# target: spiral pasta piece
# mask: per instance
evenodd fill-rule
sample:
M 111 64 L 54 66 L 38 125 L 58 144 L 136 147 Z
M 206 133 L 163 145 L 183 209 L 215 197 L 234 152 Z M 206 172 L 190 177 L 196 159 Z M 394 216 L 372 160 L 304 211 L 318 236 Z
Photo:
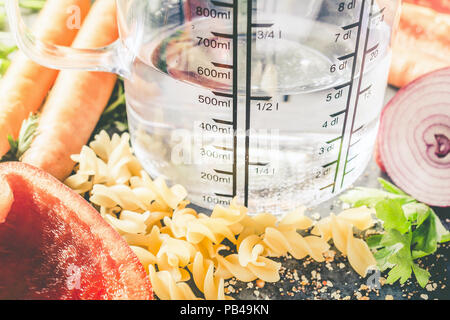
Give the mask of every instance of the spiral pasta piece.
M 107 179 L 107 167 L 105 163 L 100 159 L 97 156 L 93 150 L 86 146 L 83 146 L 81 151 L 79 155 L 74 155 L 71 157 L 73 161 L 78 162 L 78 169 L 76 174 L 69 177 L 65 180 L 66 184 L 78 193 L 83 194 L 91 189 L 94 183 L 104 183 Z
M 216 258 L 218 262 L 218 267 L 216 274 L 224 279 L 228 279 L 234 277 L 239 280 L 245 282 L 249 282 L 258 279 L 268 282 L 276 282 L 280 280 L 279 272 L 281 264 L 265 257 L 259 256 L 255 262 L 250 262 L 245 267 L 240 264 L 238 254 L 231 254 L 225 257 L 218 255 Z
M 304 237 L 295 231 L 292 230 L 281 232 L 277 229 L 273 228 L 267 228 L 263 241 L 265 247 L 268 252 L 268 256 L 276 257 L 285 256 L 288 252 L 296 259 L 302 259 L 309 255 L 318 262 L 322 262 L 325 260 L 324 253 L 329 250 L 330 247 L 326 241 L 319 237 L 311 236 Z
M 122 208 L 126 208 L 129 210 L 140 210 L 145 211 L 151 209 L 152 202 L 155 198 L 154 194 L 151 190 L 143 188 L 138 188 L 132 189 L 125 185 L 121 185 L 107 186 L 99 184 L 93 186 L 90 202 L 102 207 L 111 208 L 118 206 Z
M 198 289 L 205 295 L 205 299 L 210 300 L 230 300 L 230 297 L 225 296 L 224 283 L 224 278 L 214 275 L 214 264 L 210 259 L 205 259 L 200 252 L 197 252 L 194 261 L 190 267 L 191 273 L 192 271 L 194 281 Z
M 242 240 L 238 248 L 238 254 L 239 262 L 241 266 L 246 267 L 249 263 L 258 264 L 258 258 L 262 255 L 264 251 L 264 247 L 261 243 L 260 237 L 256 235 L 251 235 Z
M 195 295 L 191 289 L 186 283 L 182 282 L 176 282 L 170 273 L 166 271 L 157 271 L 153 265 L 149 265 L 149 275 L 152 287 L 158 297 L 162 300 L 196 300 L 198 299 Z
M 170 232 L 175 238 L 184 238 L 195 245 L 206 239 L 210 240 L 214 244 L 220 244 L 226 237 L 231 243 L 236 243 L 236 236 L 244 229 L 240 222 L 245 216 L 246 212 L 232 204 L 229 208 L 218 206 L 212 212 L 211 216 L 197 214 L 191 209 L 184 208 L 180 210 L 175 210 L 173 216 L 164 218 L 165 227 L 162 229 L 166 232 Z
M 119 135 L 115 134 L 110 137 L 106 131 L 102 130 L 100 133 L 95 136 L 93 141 L 88 145 L 95 153 L 99 158 L 106 162 L 107 162 L 110 155 L 113 151 L 118 145 L 120 143 L 121 139 Z
M 304 215 L 305 208 L 300 208 L 288 214 L 276 225 L 266 227 L 261 243 L 265 250 L 267 256 L 274 257 L 279 257 L 284 256 L 288 253 L 297 259 L 302 259 L 310 255 L 314 260 L 320 262 L 324 261 L 324 253 L 329 250 L 329 246 L 326 241 L 321 238 L 313 236 L 309 236 L 303 237 L 296 231 L 308 229 L 313 225 L 312 220 Z
M 136 255 L 146 270 L 148 270 L 148 269 L 150 265 L 155 265 L 157 260 L 155 256 L 150 252 L 141 247 L 137 246 L 130 245 L 130 247 Z
M 362 240 L 354 237 L 353 226 L 362 231 L 373 226 L 373 222 L 372 215 L 373 211 L 362 207 L 345 210 L 337 216 L 333 214 L 319 222 L 312 231 L 312 233 L 320 236 L 327 241 L 332 239 L 337 249 L 343 254 L 347 256 L 350 264 L 357 273 L 363 277 L 365 277 L 369 269 L 376 266 L 376 261 L 367 244 Z
M 139 175 L 142 170 L 142 168 L 138 160 L 134 156 L 130 147 L 129 146 L 129 135 L 125 133 L 122 136 L 118 145 L 113 147 L 112 151 L 108 154 L 107 162 L 108 176 L 108 184 L 123 184 L 128 182 L 131 177 Z M 94 148 L 96 147 L 94 144 Z
M 278 230 L 305 230 L 309 228 L 313 225 L 313 221 L 309 218 L 304 215 L 305 209 L 307 209 L 303 207 L 295 210 L 289 213 L 282 218 L 278 225 Z
M 256 235 L 252 235 L 243 240 L 238 249 L 238 254 L 231 254 L 225 257 L 218 255 L 216 257 L 218 264 L 217 274 L 226 279 L 233 277 L 241 281 L 247 282 L 259 279 L 269 282 L 277 282 L 279 279 L 279 271 L 281 267 L 281 264 L 269 259 L 264 256 L 264 248 L 261 244 L 260 238 Z M 217 250 L 222 250 L 222 247 Z
M 162 178 L 158 178 L 153 181 L 150 177 L 145 171 L 140 171 L 140 177 L 132 177 L 130 180 L 130 185 L 134 188 L 140 187 L 148 189 L 152 191 L 156 196 L 155 200 L 160 204 L 160 210 L 176 209 L 179 203 L 187 196 L 187 192 L 185 188 L 180 185 L 175 185 L 169 189 L 165 182 Z
M 167 237 L 163 242 L 156 256 L 157 260 L 158 269 L 168 271 L 172 273 L 176 281 L 186 281 L 190 279 L 190 276 L 186 269 L 184 269 L 189 263 L 193 261 L 196 251 L 194 246 L 188 242 L 183 240 L 175 239 Z
M 130 211 L 122 211 L 119 219 L 112 215 L 105 215 L 104 219 L 110 223 L 118 232 L 122 234 L 127 233 L 136 234 L 145 232 L 147 227 L 146 228 L 145 222 L 150 214 L 149 212 L 142 214 L 137 213 Z

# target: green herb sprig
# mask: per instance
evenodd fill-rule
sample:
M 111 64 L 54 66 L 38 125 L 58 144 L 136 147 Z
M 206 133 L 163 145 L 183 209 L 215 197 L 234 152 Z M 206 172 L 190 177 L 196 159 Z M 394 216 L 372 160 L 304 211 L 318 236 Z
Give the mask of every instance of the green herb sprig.
M 450 233 L 445 229 L 436 213 L 428 206 L 416 200 L 394 185 L 381 178 L 379 180 L 384 190 L 365 188 L 356 188 L 341 196 L 341 200 L 356 207 L 365 205 L 376 209 L 376 217 L 383 222 L 384 233 L 372 236 L 367 239 L 368 246 L 375 251 L 374 255 L 381 272 L 389 270 L 387 283 L 391 284 L 399 280 L 403 284 L 414 274 L 417 281 L 421 287 L 425 287 L 429 280 L 430 276 L 429 272 L 418 265 L 414 260 L 433 254 L 437 249 L 438 243 L 450 242 Z
M 37 133 L 37 129 L 39 122 L 39 116 L 34 114 L 30 114 L 29 118 L 24 120 L 21 127 L 18 138 L 14 139 L 12 135 L 8 135 L 8 141 L 10 145 L 10 149 L 8 153 L 2 157 L 1 161 L 19 161 L 23 155 L 29 148 L 33 140 Z
M 24 9 L 27 10 L 27 13 L 32 14 L 38 12 L 45 6 L 46 0 L 20 0 L 19 2 L 19 6 Z M 2 9 L 0 13 L 0 30 L 3 31 L 6 29 L 7 23 L 7 18 L 6 13 L 5 13 L 3 8 Z M 5 3 L 4 0 L 0 0 L 0 7 L 2 7 L 4 7 Z
M 0 43 L 0 76 L 2 76 L 5 74 L 11 63 L 10 58 L 9 59 L 10 54 L 17 50 L 17 48 L 15 45 L 11 46 L 6 45 L 2 43 Z
M 36 12 L 41 10 L 44 6 L 46 2 L 46 0 L 20 0 L 19 3 L 20 7 L 26 9 Z M 5 5 L 5 1 L 4 0 L 0 0 L 0 6 L 4 6 Z

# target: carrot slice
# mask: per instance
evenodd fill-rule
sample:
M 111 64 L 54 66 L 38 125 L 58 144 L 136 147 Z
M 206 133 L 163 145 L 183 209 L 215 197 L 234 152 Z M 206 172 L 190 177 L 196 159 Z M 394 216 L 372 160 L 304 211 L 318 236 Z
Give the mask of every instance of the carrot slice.
M 8 135 L 17 138 L 23 120 L 27 118 L 31 112 L 35 112 L 41 107 L 44 100 L 55 81 L 58 74 L 58 70 L 48 69 L 33 62 L 21 53 L 17 54 L 1 82 L 0 89 L 0 156 L 2 156 L 9 150 Z M 42 10 L 33 29 L 35 37 L 46 42 L 54 44 L 70 46 L 79 30 L 73 27 L 71 23 L 74 14 L 79 14 L 80 21 L 83 21 L 90 7 L 90 0 L 48 0 L 45 6 Z M 79 8 L 79 10 L 71 11 L 70 8 Z
M 117 77 L 113 74 L 101 72 L 93 72 L 67 70 L 61 71 L 49 96 L 43 108 L 36 136 L 29 149 L 24 155 L 21 161 L 31 164 L 44 170 L 61 180 L 67 177 L 72 171 L 74 163 L 69 156 L 79 153 L 83 145 L 87 143 L 112 93 Z M 118 28 L 116 20 L 116 6 L 114 0 L 96 0 L 93 5 L 81 29 L 74 42 L 72 47 L 85 48 L 102 47 L 111 43 L 118 38 Z
M 437 12 L 431 9 L 411 4 L 404 3 L 398 34 L 393 46 L 393 56 L 389 79 L 389 83 L 394 86 L 401 87 L 421 76 L 427 73 L 450 65 L 450 15 Z

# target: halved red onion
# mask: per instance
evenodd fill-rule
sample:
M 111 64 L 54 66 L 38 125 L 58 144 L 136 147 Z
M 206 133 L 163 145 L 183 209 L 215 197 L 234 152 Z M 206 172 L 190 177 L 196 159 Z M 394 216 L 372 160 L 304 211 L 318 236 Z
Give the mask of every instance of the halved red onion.
M 423 76 L 402 88 L 388 104 L 382 112 L 380 128 L 378 139 L 378 151 L 387 173 L 394 183 L 416 199 L 429 205 L 445 207 L 450 206 L 450 68 L 445 68 Z

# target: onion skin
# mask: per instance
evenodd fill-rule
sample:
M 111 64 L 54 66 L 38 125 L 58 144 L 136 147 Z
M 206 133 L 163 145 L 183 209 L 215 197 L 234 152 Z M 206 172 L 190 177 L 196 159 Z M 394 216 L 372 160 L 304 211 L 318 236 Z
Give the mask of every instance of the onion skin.
M 382 161 L 379 149 L 380 149 L 379 143 L 379 139 L 377 139 L 375 143 L 374 154 L 374 159 L 376 163 L 382 172 L 385 173 L 386 171 L 386 169 Z
M 445 207 L 450 206 L 450 87 L 450 68 L 445 68 L 427 74 L 417 79 L 401 89 L 382 111 L 379 135 L 376 147 L 379 159 L 377 163 L 385 168 L 386 172 L 395 184 L 416 199 L 432 206 Z

